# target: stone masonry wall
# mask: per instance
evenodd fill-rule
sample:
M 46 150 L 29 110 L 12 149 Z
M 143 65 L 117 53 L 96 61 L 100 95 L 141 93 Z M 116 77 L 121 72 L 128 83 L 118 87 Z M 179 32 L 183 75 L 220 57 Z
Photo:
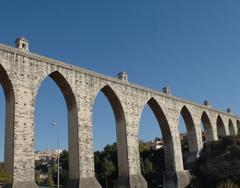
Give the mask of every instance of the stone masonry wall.
M 14 94 L 12 102 L 7 103 L 7 108 L 12 109 L 7 111 L 5 150 L 5 161 L 8 172 L 13 173 L 13 182 L 12 187 L 24 188 L 35 187 L 34 173 L 34 135 L 35 121 L 34 117 L 35 111 L 35 102 L 38 90 L 45 78 L 49 76 L 55 81 L 64 95 L 68 109 L 70 165 L 69 163 L 70 173 L 69 175 L 70 183 L 69 187 L 100 187 L 95 177 L 94 166 L 93 143 L 93 135 L 92 112 L 95 99 L 99 92 L 103 92 L 108 99 L 113 109 L 116 121 L 119 173 L 118 187 L 147 187 L 147 184 L 141 175 L 139 148 L 139 126 L 142 112 L 145 105 L 149 104 L 159 123 L 160 129 L 165 139 L 166 164 L 166 168 L 169 172 L 174 173 L 184 174 L 182 155 L 179 132 L 179 119 L 182 109 L 189 113 L 185 118 L 189 120 L 188 139 L 192 146 L 192 151 L 198 153 L 201 149 L 203 144 L 202 139 L 201 125 L 203 112 L 209 118 L 208 132 L 210 140 L 218 140 L 216 123 L 218 115 L 222 117 L 226 134 L 230 134 L 229 127 L 229 119 L 231 119 L 234 129 L 231 129 L 231 133 L 237 134 L 237 121 L 240 118 L 229 113 L 221 112 L 203 105 L 199 105 L 179 98 L 133 84 L 90 71 L 34 54 L 28 52 L 24 52 L 4 45 L 0 45 L 0 71 L 6 71 L 6 75 L 0 74 L 0 81 L 2 85 L 9 85 Z M 8 92 L 4 92 L 9 96 Z

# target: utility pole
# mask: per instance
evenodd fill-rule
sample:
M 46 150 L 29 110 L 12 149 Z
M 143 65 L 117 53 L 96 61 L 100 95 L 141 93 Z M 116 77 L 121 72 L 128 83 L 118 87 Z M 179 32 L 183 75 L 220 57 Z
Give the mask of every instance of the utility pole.
M 59 188 L 60 184 L 60 180 L 59 165 L 59 157 L 60 159 L 59 152 L 59 125 L 58 127 L 57 123 L 52 123 L 52 126 L 57 128 L 57 188 Z

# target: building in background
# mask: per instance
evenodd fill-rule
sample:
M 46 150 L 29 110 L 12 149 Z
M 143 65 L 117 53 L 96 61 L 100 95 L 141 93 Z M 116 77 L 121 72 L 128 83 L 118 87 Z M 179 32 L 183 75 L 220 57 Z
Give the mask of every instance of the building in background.
M 58 153 L 62 153 L 63 150 L 44 150 L 42 151 L 36 151 L 35 154 L 35 160 L 50 161 L 56 161 L 57 159 L 57 155 Z

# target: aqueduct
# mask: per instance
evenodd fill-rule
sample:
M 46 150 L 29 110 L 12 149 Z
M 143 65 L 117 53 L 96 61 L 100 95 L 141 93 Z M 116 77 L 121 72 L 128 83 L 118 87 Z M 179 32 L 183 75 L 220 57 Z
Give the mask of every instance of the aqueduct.
M 5 158 L 5 167 L 8 173 L 12 174 L 12 183 L 9 187 L 20 188 L 29 188 L 38 187 L 35 183 L 34 170 L 34 128 L 35 100 L 39 87 L 44 79 L 49 76 L 56 82 L 63 94 L 67 105 L 68 113 L 69 153 L 69 182 L 68 187 L 95 188 L 101 187 L 95 178 L 94 167 L 92 121 L 92 110 L 94 101 L 99 91 L 103 92 L 109 101 L 114 112 L 116 123 L 119 175 L 117 187 L 142 188 L 146 188 L 147 184 L 141 174 L 139 151 L 139 140 L 138 133 L 141 114 L 145 105 L 148 104 L 154 113 L 160 126 L 164 141 L 165 160 L 166 170 L 166 187 L 184 187 L 188 179 L 188 172 L 184 170 L 183 163 L 179 131 L 179 117 L 182 115 L 187 128 L 187 135 L 191 153 L 196 157 L 203 145 L 201 126 L 201 121 L 203 124 L 206 141 L 218 140 L 218 137 L 231 134 L 237 134 L 240 123 L 239 117 L 232 114 L 230 110 L 223 112 L 214 109 L 207 103 L 201 105 L 172 96 L 166 88 L 161 92 L 150 89 L 137 85 L 128 82 L 126 73 L 119 74 L 119 78 L 114 78 L 58 61 L 28 52 L 28 42 L 22 38 L 16 40 L 16 48 L 0 44 L 0 82 L 3 88 L 6 99 Z

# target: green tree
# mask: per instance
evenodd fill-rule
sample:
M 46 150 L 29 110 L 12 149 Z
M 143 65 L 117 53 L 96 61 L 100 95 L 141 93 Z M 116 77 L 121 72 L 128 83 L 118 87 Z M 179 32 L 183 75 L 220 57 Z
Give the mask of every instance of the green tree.
M 41 160 L 35 160 L 35 169 L 39 169 L 41 166 L 43 161 Z
M 216 187 L 219 188 L 239 188 L 239 186 L 231 180 L 227 180 L 227 181 L 222 183 L 218 186 Z
M 151 161 L 147 158 L 144 160 L 144 170 L 146 174 L 152 174 L 154 170 L 153 169 L 153 165 Z
M 51 173 L 52 175 L 57 174 L 58 170 L 58 168 L 57 164 L 54 164 L 51 169 Z
M 142 153 L 149 150 L 150 148 L 149 147 L 144 141 L 140 140 L 139 141 L 139 152 Z
M 63 169 L 67 169 L 68 171 L 68 161 L 69 155 L 68 151 L 64 150 L 60 155 L 60 162 L 61 166 Z
M 6 173 L 4 170 L 4 164 L 2 161 L 0 164 L 0 182 L 1 184 L 5 184 L 10 183 L 12 179 L 10 174 Z
M 35 172 L 35 182 L 38 184 L 36 185 L 40 185 L 40 176 L 39 172 Z
M 47 182 L 48 186 L 53 187 L 54 185 L 53 176 L 52 175 L 52 171 L 50 170 L 48 174 L 48 177 Z
M 1 171 L 0 174 L 0 183 L 5 184 L 12 182 L 11 181 L 11 176 L 3 171 Z
M 114 144 L 108 145 L 107 144 L 103 151 L 98 151 L 94 153 L 95 167 L 96 178 L 102 186 L 103 188 L 106 184 L 106 173 L 108 178 L 108 183 L 109 187 L 113 187 L 115 182 L 116 181 L 118 177 L 118 173 L 117 168 L 118 170 L 117 157 L 117 145 L 115 142 Z
M 104 160 L 104 169 L 105 175 L 109 176 L 110 175 L 116 170 L 114 165 L 112 161 L 107 159 L 106 157 Z
M 240 171 L 240 136 L 224 136 L 221 140 L 205 143 L 198 159 L 195 164 L 195 168 L 191 170 L 191 171 L 196 178 L 190 183 L 196 187 L 217 187 L 218 185 L 222 188 L 232 187 L 236 188 L 236 185 L 240 186 L 240 181 L 239 177 Z M 233 180 L 231 181 L 228 180 Z
M 112 161 L 107 159 L 106 157 L 104 160 L 104 170 L 106 181 L 106 187 L 109 187 L 108 178 L 114 171 L 115 173 L 115 169 L 116 170 L 114 165 Z

